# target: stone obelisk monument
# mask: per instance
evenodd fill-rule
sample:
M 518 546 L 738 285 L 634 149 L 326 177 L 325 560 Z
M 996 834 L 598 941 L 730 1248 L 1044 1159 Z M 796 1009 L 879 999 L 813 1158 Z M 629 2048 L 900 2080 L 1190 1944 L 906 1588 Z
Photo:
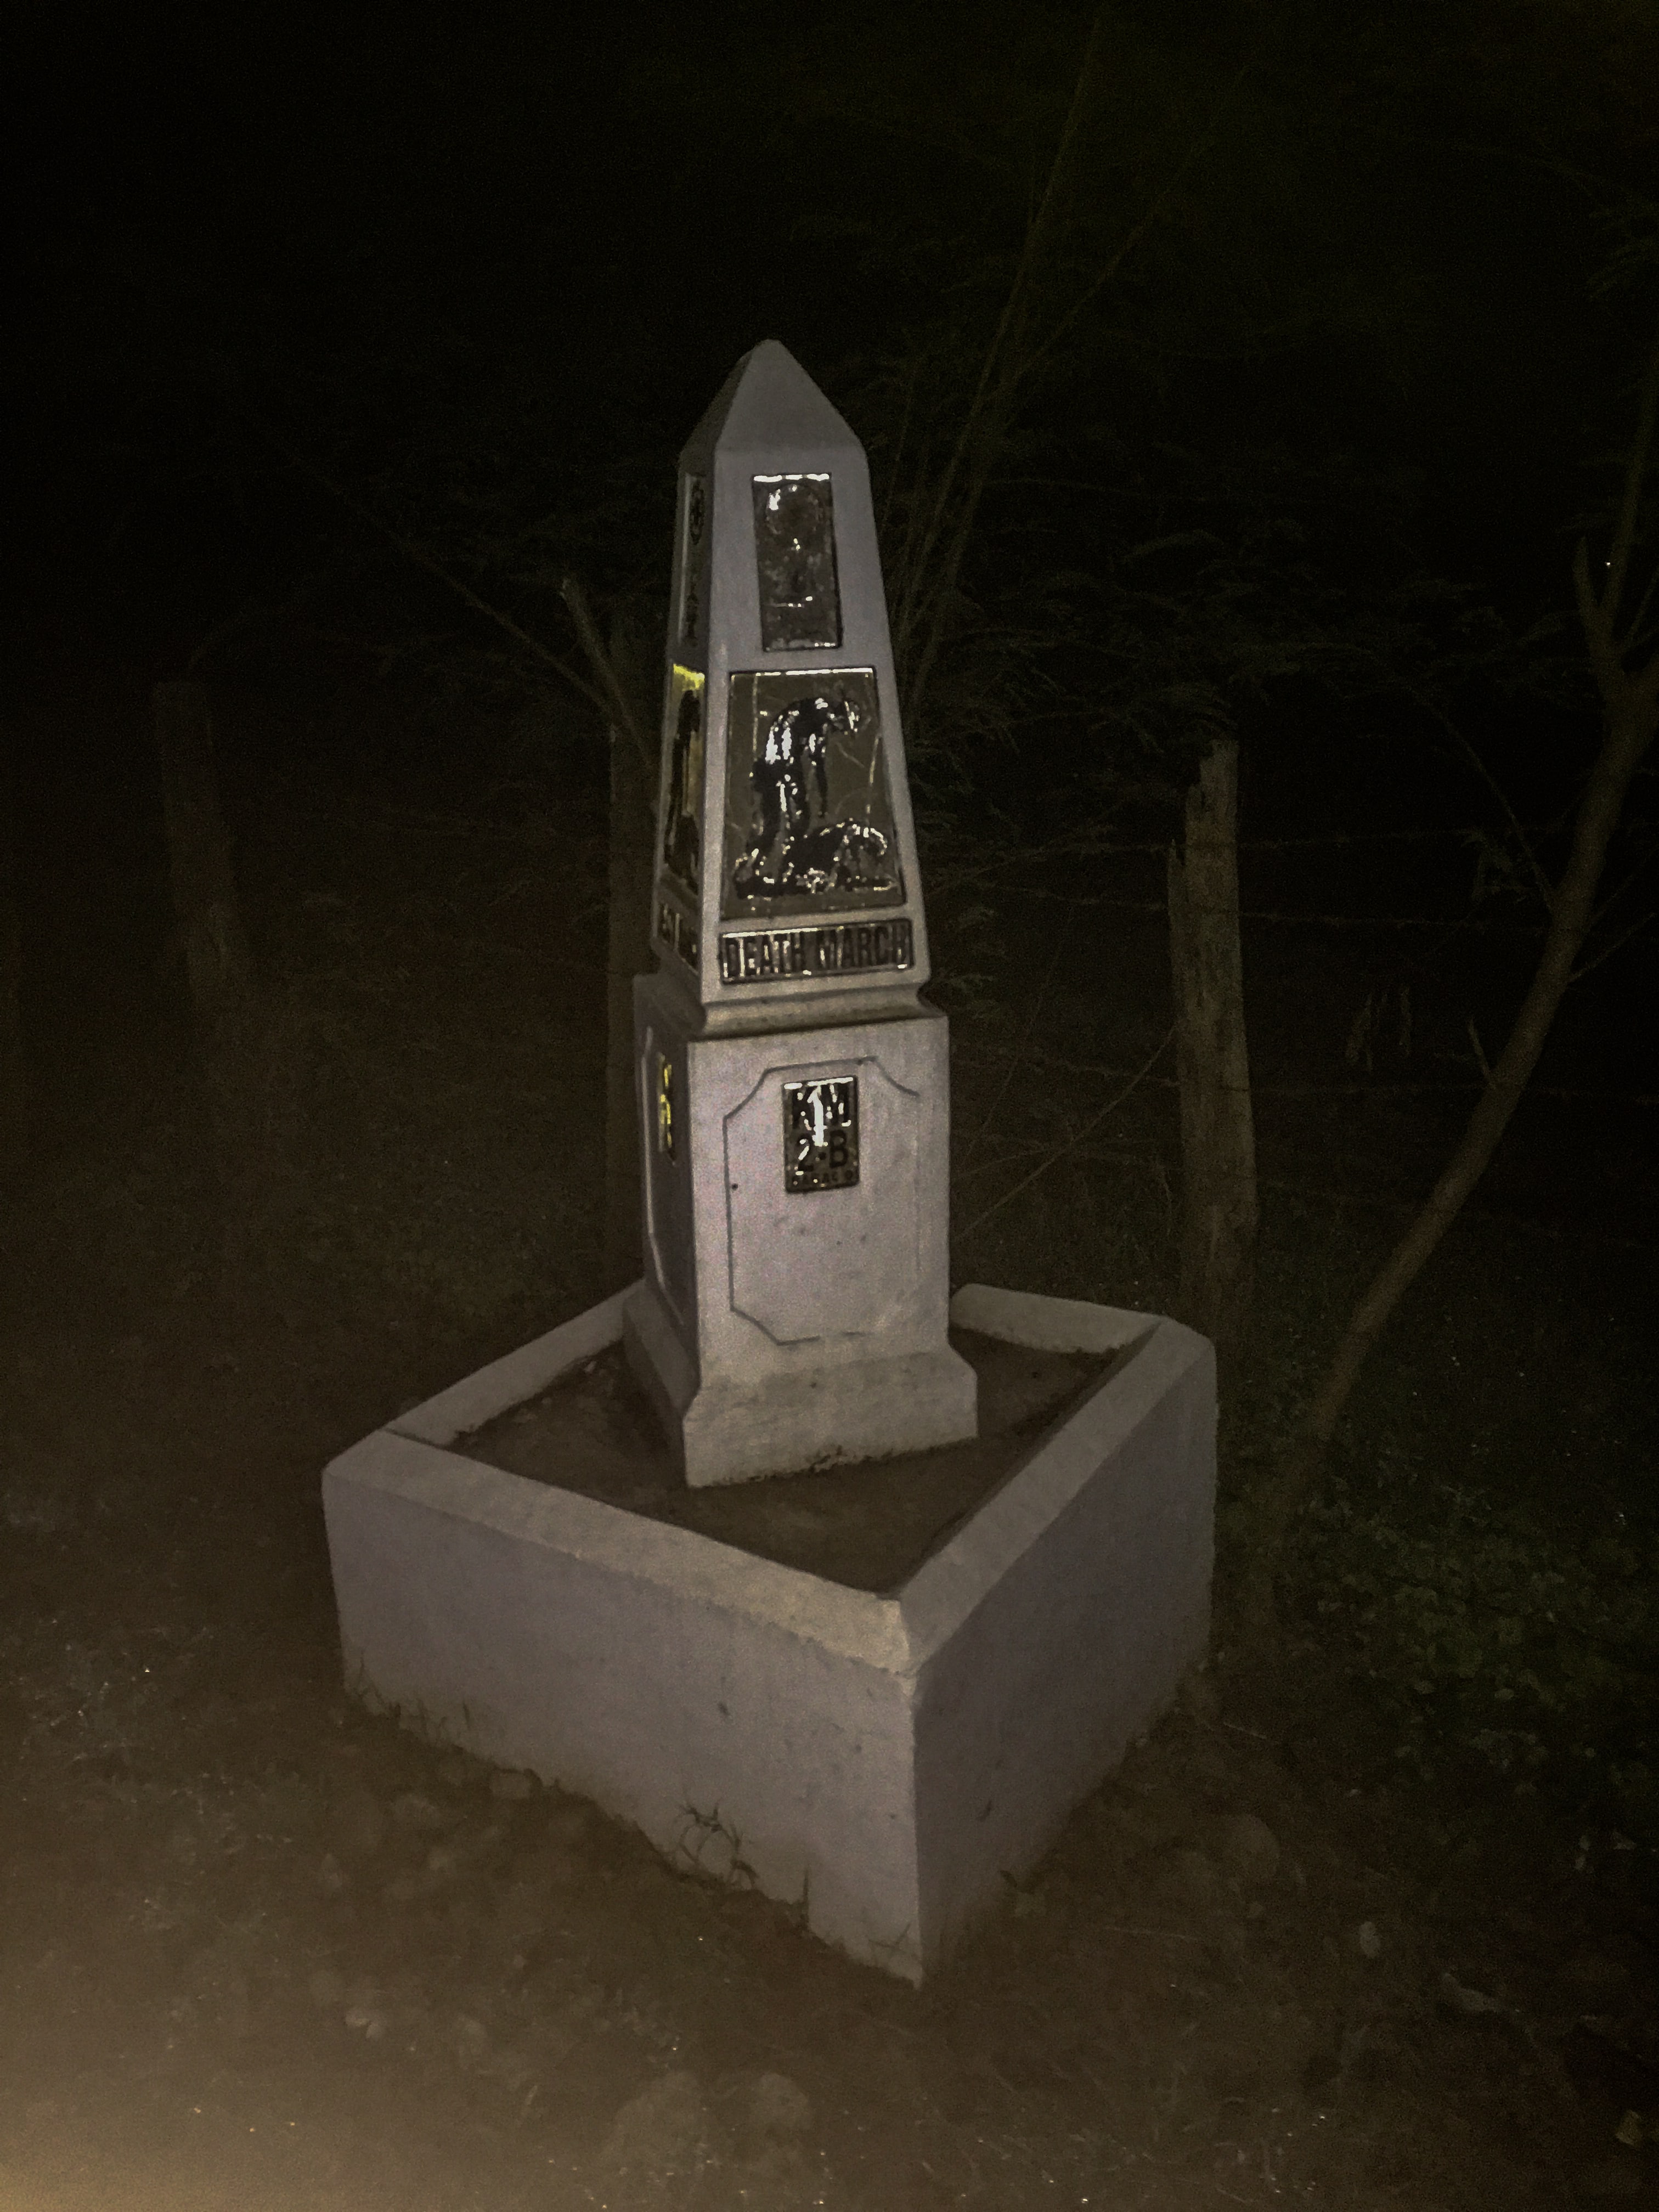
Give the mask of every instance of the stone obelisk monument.
M 919 1979 L 1036 1863 L 1069 1813 L 1169 1703 L 1207 1637 L 1216 1462 L 1212 1347 L 1176 1322 L 1085 1302 L 966 1284 L 949 1308 L 985 1386 L 946 1335 L 947 1025 L 918 995 L 929 966 L 866 460 L 852 433 L 781 346 L 764 343 L 740 362 L 682 458 L 653 912 L 659 969 L 636 986 L 635 1040 L 643 1147 L 645 1277 L 406 1411 L 330 1462 L 323 1490 L 346 1682 L 368 1701 L 501 1766 L 526 1768 L 637 1825 L 675 1863 L 761 1888 L 866 1964 Z M 932 1461 L 951 1481 L 854 1569 L 842 1540 L 902 1469 L 882 1460 L 975 1436 L 975 1449 Z M 690 1498 L 617 1408 L 618 1341 L 653 1402 L 688 1484 L 752 1484 L 748 1492 Z M 1034 1434 L 1018 1411 L 1036 1365 L 1059 1355 L 1048 1423 Z M 841 1461 L 867 1470 L 808 1486 L 787 1544 L 791 1474 Z
M 665 684 L 653 927 L 659 969 L 635 984 L 635 1038 L 642 1139 L 645 1276 L 625 1310 L 625 1346 L 691 1486 L 720 1484 L 945 1444 L 975 1433 L 975 1376 L 947 1344 L 948 1036 L 946 1018 L 917 997 L 930 972 L 901 726 L 866 456 L 854 434 L 783 346 L 767 341 L 741 360 L 682 453 Z

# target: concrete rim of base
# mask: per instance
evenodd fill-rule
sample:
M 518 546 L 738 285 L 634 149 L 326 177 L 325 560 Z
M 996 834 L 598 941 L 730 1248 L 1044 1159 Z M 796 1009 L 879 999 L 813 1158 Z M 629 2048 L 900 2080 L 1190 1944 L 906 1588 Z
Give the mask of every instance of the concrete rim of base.
M 951 1300 L 951 1324 L 1042 1350 L 1094 1355 L 1110 1361 L 1095 1383 L 1019 1461 L 976 1512 L 890 1592 L 861 1591 L 739 1550 L 696 1532 L 472 1461 L 452 1448 L 471 1431 L 535 1395 L 621 1340 L 634 1285 L 401 1414 L 329 1464 L 324 1480 L 346 1477 L 400 1493 L 428 1509 L 494 1527 L 511 1540 L 574 1550 L 633 1579 L 660 1583 L 848 1653 L 860 1653 L 898 1673 L 914 1675 L 1082 1484 L 1101 1453 L 1133 1431 L 1182 1369 L 1212 1354 L 1206 1339 L 1165 1317 L 976 1284 L 963 1286 Z
M 1214 1477 L 1214 1369 L 1211 1346 L 1175 1322 L 971 1285 L 952 1301 L 951 1320 L 1009 1341 L 1101 1356 L 1103 1372 L 1029 1448 L 1000 1486 L 890 1594 L 858 1590 L 745 1553 L 697 1533 L 469 1459 L 465 1436 L 618 1341 L 624 1292 L 401 1414 L 330 1463 L 323 1494 L 347 1678 L 354 1692 L 412 1726 L 501 1765 L 528 1768 L 638 1826 L 668 1858 L 720 1876 L 707 1851 L 728 1833 L 743 1881 L 799 1909 L 808 1928 L 858 1959 L 915 1981 L 949 1954 L 966 1928 L 1039 1861 L 1069 1812 L 1169 1705 L 1207 1638 Z

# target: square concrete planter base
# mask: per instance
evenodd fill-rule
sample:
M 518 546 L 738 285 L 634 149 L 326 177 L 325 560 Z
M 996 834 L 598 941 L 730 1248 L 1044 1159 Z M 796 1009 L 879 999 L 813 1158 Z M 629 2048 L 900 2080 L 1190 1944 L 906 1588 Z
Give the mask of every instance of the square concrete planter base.
M 937 1966 L 1002 1886 L 1033 1869 L 1071 1811 L 1167 1705 L 1207 1638 L 1212 1547 L 1215 1400 L 1212 1347 L 1172 1321 L 973 1285 L 951 1302 L 957 1342 L 979 1344 L 985 1438 L 945 1454 L 692 1493 L 667 1479 L 665 1449 L 622 1403 L 595 1408 L 617 1386 L 626 1293 L 612 1297 L 402 1416 L 334 1460 L 324 1474 L 324 1500 L 347 1681 L 365 1699 L 495 1764 L 528 1770 L 635 1824 L 669 1857 L 785 1900 L 815 1933 L 862 1960 L 915 1980 Z M 1065 1403 L 1046 1420 L 1037 1392 L 1064 1387 Z

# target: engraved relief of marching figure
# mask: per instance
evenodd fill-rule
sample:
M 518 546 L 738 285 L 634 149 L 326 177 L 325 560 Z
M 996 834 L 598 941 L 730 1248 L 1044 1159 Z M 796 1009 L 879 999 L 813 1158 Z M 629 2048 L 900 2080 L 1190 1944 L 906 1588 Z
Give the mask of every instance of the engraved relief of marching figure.
M 829 818 L 830 751 L 834 744 L 849 743 L 860 729 L 860 710 L 845 696 L 813 695 L 793 699 L 769 721 L 754 761 L 750 780 L 755 804 L 750 842 L 732 870 L 733 889 L 743 896 L 891 890 L 897 881 L 889 860 L 889 839 L 868 820 Z

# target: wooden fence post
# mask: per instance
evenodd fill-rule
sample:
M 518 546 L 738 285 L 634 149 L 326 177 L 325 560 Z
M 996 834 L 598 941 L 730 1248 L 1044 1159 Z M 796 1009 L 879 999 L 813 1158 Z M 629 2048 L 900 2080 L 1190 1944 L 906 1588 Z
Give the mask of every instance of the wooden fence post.
M 216 1169 L 222 1211 L 220 1291 L 240 1303 L 246 1300 L 269 1273 L 270 1146 L 266 1141 L 269 1076 L 253 963 L 239 905 L 215 766 L 213 724 L 207 687 L 196 680 L 157 683 L 152 692 L 153 726 L 159 763 L 173 904 L 188 977 L 198 1042 L 209 1091 Z
M 28 1130 L 27 1075 L 21 1023 L 21 919 L 17 877 L 18 836 L 15 811 L 16 788 L 10 729 L 0 729 L 0 1177 L 20 1172 L 27 1156 Z
M 1183 1218 L 1180 1295 L 1182 1316 L 1215 1340 L 1224 1361 L 1233 1362 L 1243 1348 L 1250 1312 L 1258 1213 L 1253 1119 L 1243 1004 L 1237 854 L 1237 745 L 1227 739 L 1212 749 L 1187 795 L 1183 848 L 1170 850 L 1168 884 L 1183 1171 Z
M 234 1045 L 252 1012 L 254 995 L 252 962 L 240 912 L 215 768 L 213 729 L 207 690 L 200 682 L 183 680 L 156 684 L 152 695 L 174 911 L 183 945 L 198 1036 L 212 1076 L 223 1053 Z
M 641 1273 L 641 1164 L 633 1025 L 633 979 L 652 967 L 649 911 L 653 878 L 656 792 L 634 741 L 614 725 L 609 730 L 610 809 L 604 1286 L 611 1292 L 634 1281 Z M 643 730 L 654 730 L 658 721 L 663 630 L 661 611 L 642 599 L 619 602 L 612 617 L 610 647 L 612 665 Z

